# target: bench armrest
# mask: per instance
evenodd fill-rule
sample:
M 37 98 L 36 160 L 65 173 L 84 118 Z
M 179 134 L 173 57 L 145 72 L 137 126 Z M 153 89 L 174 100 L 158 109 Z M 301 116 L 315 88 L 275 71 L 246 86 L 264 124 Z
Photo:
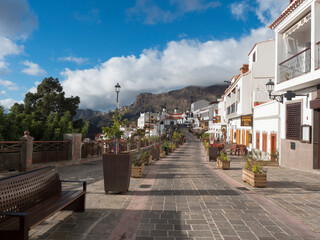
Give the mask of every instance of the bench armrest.
M 86 191 L 87 187 L 87 181 L 83 181 L 73 180 L 59 180 L 62 182 L 68 182 L 73 183 L 71 182 L 78 183 L 82 183 L 83 185 L 83 191 L 87 192 Z

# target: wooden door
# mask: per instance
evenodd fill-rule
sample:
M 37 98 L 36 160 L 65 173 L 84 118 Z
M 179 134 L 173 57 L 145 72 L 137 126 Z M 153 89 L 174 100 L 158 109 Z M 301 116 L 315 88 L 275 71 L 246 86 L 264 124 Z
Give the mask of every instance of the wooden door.
M 260 132 L 256 132 L 256 149 L 260 150 Z
M 270 152 L 271 154 L 277 150 L 277 146 L 276 142 L 277 144 L 277 139 L 276 134 L 271 134 L 270 145 Z M 274 160 L 276 159 L 272 159 L 272 158 L 271 156 L 271 160 Z
M 233 142 L 233 129 L 230 129 L 230 140 L 232 144 Z
M 246 145 L 248 148 L 250 143 L 249 140 L 249 135 L 250 133 L 247 129 L 246 134 Z
M 242 130 L 242 140 L 241 144 L 243 145 L 247 144 L 245 142 L 245 138 L 246 134 L 245 136 L 245 130 Z

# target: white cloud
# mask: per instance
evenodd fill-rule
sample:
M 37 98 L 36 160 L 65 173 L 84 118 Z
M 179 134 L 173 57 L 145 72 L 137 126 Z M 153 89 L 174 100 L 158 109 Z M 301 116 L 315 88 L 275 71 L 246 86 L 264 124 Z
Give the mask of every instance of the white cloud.
M 247 13 L 250 9 L 248 4 L 245 2 L 235 2 L 230 5 L 231 11 L 231 12 L 235 18 L 239 20 L 240 19 L 245 20 L 246 18 Z
M 146 24 L 155 24 L 159 22 L 166 22 L 164 23 L 170 22 L 180 17 L 189 12 L 195 12 L 204 11 L 210 8 L 215 8 L 221 5 L 218 1 L 204 0 L 170 0 L 170 5 L 172 5 L 174 9 L 173 10 L 163 9 L 157 5 L 151 0 L 136 0 L 135 6 L 131 8 L 127 9 L 127 15 L 132 18 L 136 18 Z
M 3 89 L 1 92 L 0 90 L 0 95 L 6 95 L 6 93 Z
M 41 82 L 37 81 L 33 84 L 35 84 L 35 86 L 29 89 L 28 92 L 32 93 L 36 93 L 37 91 L 37 87 L 40 83 L 41 85 Z
M 257 30 L 252 30 L 250 34 L 237 40 L 232 38 L 221 41 L 212 41 L 202 42 L 195 40 L 185 40 L 169 42 L 166 48 L 162 51 L 151 49 L 144 50 L 139 57 L 131 56 L 114 57 L 94 68 L 82 70 L 74 70 L 66 69 L 61 73 L 64 78 L 62 82 L 63 87 L 67 95 L 79 96 L 81 100 L 81 108 L 106 109 L 114 108 L 115 96 L 114 86 L 118 81 L 121 86 L 121 91 L 119 96 L 121 105 L 127 105 L 132 103 L 139 92 L 151 92 L 156 93 L 167 90 L 192 85 L 200 85 L 205 86 L 220 83 L 238 73 L 242 64 L 248 62 L 247 55 L 255 43 L 266 40 L 273 36 L 273 32 L 265 27 Z
M 282 11 L 283 10 L 289 5 L 289 1 L 287 0 L 256 0 L 258 4 L 258 8 L 256 9 L 256 13 L 260 21 L 265 24 L 268 25 L 270 24 L 280 16 Z
M 22 51 L 23 53 L 23 46 L 19 46 L 10 40 L 10 39 L 3 37 L 0 36 L 0 60 L 2 60 L 8 55 L 16 55 L 21 53 Z
M 27 38 L 30 33 L 37 27 L 37 18 L 35 14 L 31 10 L 26 0 L 0 0 L 0 36 L 4 36 L 10 38 Z
M 265 25 L 269 25 L 281 15 L 282 9 L 283 11 L 287 5 L 288 7 L 289 1 L 287 0 L 256 0 L 256 4 L 248 4 L 248 1 L 239 1 L 235 2 L 230 5 L 231 12 L 235 18 L 239 20 L 239 19 L 244 20 L 246 19 L 248 14 L 255 13 L 261 23 Z
M 60 61 L 66 61 L 73 62 L 77 64 L 82 64 L 88 61 L 88 58 L 74 57 L 68 56 L 70 57 L 62 57 L 57 59 Z
M 24 102 L 22 101 L 17 101 L 11 98 L 6 99 L 0 100 L 0 105 L 4 107 L 7 112 L 15 103 L 19 103 L 20 104 Z
M 24 47 L 20 45 L 20 46 L 16 44 L 9 39 L 5 37 L 0 36 L 0 72 L 5 72 L 9 71 L 8 65 L 10 65 L 5 61 L 5 57 L 11 55 L 17 55 L 23 52 Z M 0 21 L 1 23 L 1 18 Z
M 41 68 L 40 67 L 39 65 L 30 61 L 26 60 L 22 62 L 26 67 L 27 65 L 27 68 L 24 68 L 22 71 L 23 73 L 34 76 L 43 75 L 47 74 L 46 73 L 46 71 Z
M 0 85 L 4 86 L 5 87 L 10 90 L 17 90 L 19 89 L 16 83 L 6 80 L 4 80 L 0 79 Z

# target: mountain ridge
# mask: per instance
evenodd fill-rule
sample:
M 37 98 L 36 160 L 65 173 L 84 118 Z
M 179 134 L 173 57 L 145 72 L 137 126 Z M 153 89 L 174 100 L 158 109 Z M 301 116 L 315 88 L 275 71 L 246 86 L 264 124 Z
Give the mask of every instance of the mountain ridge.
M 141 93 L 137 95 L 135 101 L 130 105 L 121 107 L 119 111 L 125 112 L 124 117 L 130 121 L 136 121 L 141 112 L 160 112 L 163 106 L 167 107 L 167 112 L 172 113 L 176 107 L 180 113 L 190 110 L 190 106 L 193 102 L 204 99 L 210 102 L 217 101 L 224 92 L 228 85 L 221 84 L 217 84 L 205 87 L 190 86 L 180 89 L 162 93 L 155 94 L 146 92 L 147 93 Z M 112 120 L 112 112 L 105 113 L 88 109 L 78 109 L 74 120 L 82 119 L 84 121 L 89 121 L 90 123 L 88 137 L 94 139 L 94 134 L 101 132 L 101 127 L 109 125 Z

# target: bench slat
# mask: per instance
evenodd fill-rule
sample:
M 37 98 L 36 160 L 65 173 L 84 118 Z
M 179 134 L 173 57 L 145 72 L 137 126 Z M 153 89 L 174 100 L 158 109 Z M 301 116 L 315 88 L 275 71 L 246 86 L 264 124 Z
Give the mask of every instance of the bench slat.
M 29 230 L 35 227 L 43 221 L 50 217 L 59 211 L 72 202 L 79 198 L 85 194 L 83 191 L 70 191 L 64 192 L 63 191 L 61 195 L 57 195 L 27 210 L 29 221 L 29 225 L 28 223 Z M 8 229 L 13 230 L 18 228 L 19 224 L 19 218 L 13 217 L 2 224 L 1 225 L 0 229 Z

